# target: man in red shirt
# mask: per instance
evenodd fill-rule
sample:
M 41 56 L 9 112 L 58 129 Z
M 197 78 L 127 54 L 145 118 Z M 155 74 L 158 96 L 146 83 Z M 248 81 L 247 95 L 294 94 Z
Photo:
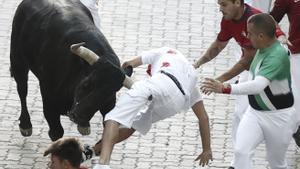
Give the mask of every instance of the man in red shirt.
M 280 22 L 285 14 L 287 14 L 290 25 L 289 31 L 289 35 L 288 40 L 289 40 L 288 47 L 290 51 L 291 55 L 290 54 L 291 69 L 292 83 L 292 87 L 294 95 L 294 106 L 296 110 L 298 113 L 299 121 L 300 119 L 300 65 L 300 19 L 299 21 L 300 15 L 300 0 L 276 0 L 274 4 L 274 6 L 270 13 L 278 23 Z M 300 147 L 300 128 L 299 126 L 298 130 L 293 136 L 295 140 L 297 145 Z
M 198 59 L 194 64 L 194 67 L 197 68 L 216 57 L 226 46 L 231 38 L 234 38 L 241 48 L 242 52 L 241 56 L 238 62 L 230 69 L 226 72 L 216 78 L 217 81 L 224 82 L 229 80 L 243 72 L 243 78 L 239 78 L 239 82 L 247 81 L 248 73 L 244 71 L 247 71 L 249 67 L 256 52 L 247 36 L 247 21 L 249 17 L 253 15 L 262 12 L 244 3 L 244 0 L 218 0 L 223 17 L 221 21 L 221 29 L 216 39 L 210 46 L 203 56 Z M 249 105 L 247 95 L 241 95 L 236 97 L 235 109 L 234 114 L 232 128 L 232 134 L 233 146 L 235 143 L 236 132 L 240 121 L 246 109 Z M 276 31 L 276 36 L 278 37 L 285 34 L 278 28 Z

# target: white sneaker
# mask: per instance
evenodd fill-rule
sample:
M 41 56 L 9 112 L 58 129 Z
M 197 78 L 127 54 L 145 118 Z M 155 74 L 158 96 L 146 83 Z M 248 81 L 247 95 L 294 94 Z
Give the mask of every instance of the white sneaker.
M 109 165 L 103 165 L 97 164 L 92 168 L 95 169 L 111 169 Z

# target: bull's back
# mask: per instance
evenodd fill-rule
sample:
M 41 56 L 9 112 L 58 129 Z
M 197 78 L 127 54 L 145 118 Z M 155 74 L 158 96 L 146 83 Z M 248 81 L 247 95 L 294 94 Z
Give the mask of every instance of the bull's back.
M 71 54 L 69 47 L 71 42 L 69 37 L 75 32 L 82 29 L 82 23 L 75 27 L 74 26 L 75 23 L 71 21 L 73 17 L 78 17 L 89 22 L 90 17 L 80 2 L 76 0 L 23 0 L 16 11 L 14 18 L 11 39 L 11 69 L 18 69 L 21 67 L 26 67 L 34 73 L 39 80 L 41 87 L 46 89 L 48 97 L 52 97 L 56 99 L 66 100 L 69 105 L 73 95 L 72 95 L 75 83 L 80 79 L 81 73 L 86 65 L 83 61 Z M 63 100 L 61 103 L 64 104 Z
M 15 14 L 12 32 L 12 49 L 21 51 L 21 53 L 17 56 L 20 57 L 28 63 L 31 70 L 37 74 L 39 73 L 37 67 L 45 64 L 49 65 L 53 62 L 59 62 L 60 59 L 65 60 L 67 58 L 61 59 L 62 55 L 70 55 L 69 48 L 65 43 L 71 31 L 76 31 L 75 28 L 80 29 L 80 24 L 77 26 L 73 26 L 74 24 L 73 18 L 76 18 L 76 14 L 80 18 L 85 17 L 86 22 L 90 19 L 87 12 L 83 8 L 81 3 L 77 0 L 24 0 L 19 6 Z

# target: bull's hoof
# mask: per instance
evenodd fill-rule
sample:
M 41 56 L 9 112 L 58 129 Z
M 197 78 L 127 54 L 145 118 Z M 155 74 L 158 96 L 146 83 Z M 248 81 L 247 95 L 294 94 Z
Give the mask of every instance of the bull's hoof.
M 64 130 L 61 125 L 57 126 L 56 126 L 49 129 L 48 134 L 48 135 L 52 141 L 55 141 L 63 137 L 64 133 Z
M 75 124 L 79 124 L 78 123 L 76 119 L 76 117 L 74 113 L 68 113 L 67 116 L 69 117 L 70 121 L 74 122 Z
M 22 136 L 27 137 L 31 136 L 32 134 L 32 127 L 27 129 L 24 129 L 19 126 L 19 129 Z
M 55 141 L 61 138 L 60 136 L 52 135 L 49 134 L 49 136 L 51 140 L 51 141 Z
M 51 132 L 51 130 L 49 130 L 48 133 L 49 136 L 52 141 L 55 141 L 63 137 L 64 131 L 63 133 L 63 129 L 62 131 L 57 130 L 57 132 Z
M 89 135 L 91 133 L 90 126 L 83 126 L 77 125 L 77 130 L 78 130 L 80 134 L 85 135 Z

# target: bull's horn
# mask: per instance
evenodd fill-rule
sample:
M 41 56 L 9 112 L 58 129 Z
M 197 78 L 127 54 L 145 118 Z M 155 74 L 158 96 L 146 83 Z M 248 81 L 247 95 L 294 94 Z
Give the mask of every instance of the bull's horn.
M 131 88 L 133 84 L 134 83 L 132 79 L 126 75 L 125 74 L 125 78 L 123 82 L 123 86 L 129 89 L 131 89 Z
M 91 65 L 93 65 L 99 58 L 99 56 L 89 49 L 83 46 L 82 45 L 86 44 L 83 42 L 81 43 L 79 43 L 71 45 L 70 50 L 75 54 L 79 56 L 85 60 Z

